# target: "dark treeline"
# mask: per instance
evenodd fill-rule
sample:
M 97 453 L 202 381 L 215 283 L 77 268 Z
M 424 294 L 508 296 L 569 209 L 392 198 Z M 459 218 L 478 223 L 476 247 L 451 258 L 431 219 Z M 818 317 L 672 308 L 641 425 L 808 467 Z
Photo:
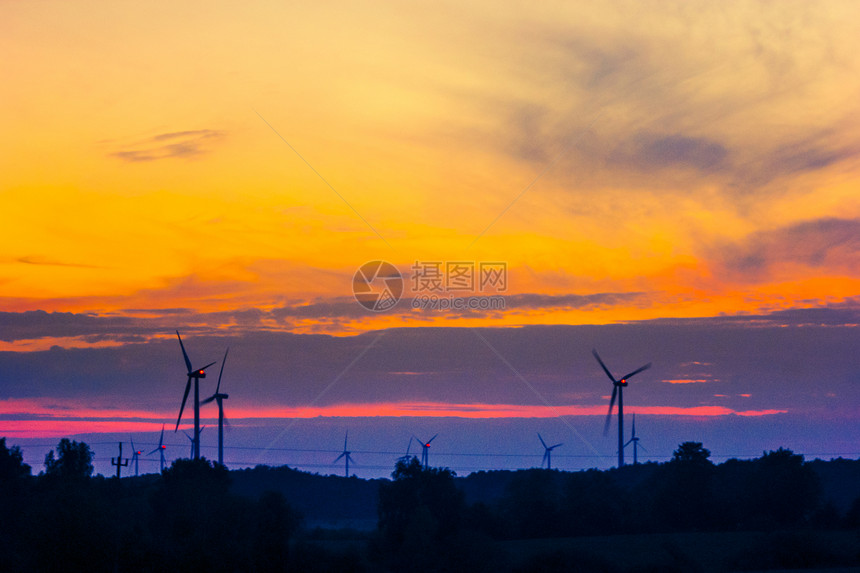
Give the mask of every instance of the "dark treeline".
M 633 465 L 606 471 L 590 470 L 573 473 L 535 469 L 512 472 L 480 472 L 465 478 L 464 491 L 488 517 L 494 535 L 512 539 L 547 537 L 704 531 L 766 531 L 803 527 L 835 529 L 857 527 L 860 523 L 860 461 L 844 460 L 804 462 L 803 457 L 785 449 L 769 452 L 754 460 L 730 460 L 717 466 L 708 460 L 709 452 L 700 443 L 688 442 L 680 445 L 671 462 Z M 846 492 L 854 492 L 850 502 L 839 505 L 833 499 L 845 499 Z M 822 476 L 828 477 L 833 490 L 824 493 Z M 501 494 L 487 498 L 488 491 Z
M 299 523 L 297 517 L 280 494 L 269 493 L 253 501 L 230 493 L 230 477 L 227 469 L 204 460 L 178 460 L 159 476 L 128 480 L 93 476 L 92 452 L 86 444 L 62 439 L 56 451 L 46 456 L 45 471 L 32 478 L 18 448 L 7 448 L 4 438 L 0 440 L 0 571 L 274 571 L 288 560 L 290 538 Z
M 806 461 L 784 448 L 750 461 L 731 460 L 715 466 L 701 443 L 681 443 L 671 462 L 642 464 L 609 471 L 560 472 L 555 470 L 483 471 L 460 479 L 444 468 L 422 468 L 416 459 L 398 463 L 390 481 L 312 475 L 287 468 L 260 467 L 232 472 L 206 460 L 178 460 L 161 474 L 121 479 L 93 476 L 92 453 L 87 444 L 66 440 L 46 456 L 44 470 L 35 476 L 18 449 L 0 438 L 0 571 L 406 571 L 567 571 L 722 570 L 701 564 L 689 545 L 703 535 L 711 547 L 719 535 L 737 534 L 723 563 L 735 570 L 817 566 L 852 566 L 860 564 L 857 537 L 860 532 L 860 460 Z M 599 537 L 619 535 L 664 539 L 647 555 L 648 563 L 624 564 L 598 553 L 572 548 L 578 538 L 597 546 Z M 378 522 L 372 532 L 318 530 L 301 526 L 301 513 L 329 518 L 360 518 L 372 511 Z M 850 535 L 852 550 L 833 549 L 833 539 Z M 817 535 L 825 535 L 831 545 L 815 542 Z

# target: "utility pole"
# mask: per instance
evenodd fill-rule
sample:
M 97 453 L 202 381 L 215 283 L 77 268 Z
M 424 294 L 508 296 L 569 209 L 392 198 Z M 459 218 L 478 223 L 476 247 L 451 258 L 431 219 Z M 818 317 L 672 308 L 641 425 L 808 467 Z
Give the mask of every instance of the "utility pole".
M 623 388 L 626 384 L 626 381 L 622 379 L 618 384 L 618 460 L 618 468 L 620 468 L 624 465 L 623 438 Z
M 117 470 L 116 477 L 119 479 L 121 476 L 121 468 L 128 466 L 129 462 L 128 458 L 122 458 L 122 442 L 119 442 L 119 453 L 117 457 L 111 459 L 111 465 L 117 466 Z

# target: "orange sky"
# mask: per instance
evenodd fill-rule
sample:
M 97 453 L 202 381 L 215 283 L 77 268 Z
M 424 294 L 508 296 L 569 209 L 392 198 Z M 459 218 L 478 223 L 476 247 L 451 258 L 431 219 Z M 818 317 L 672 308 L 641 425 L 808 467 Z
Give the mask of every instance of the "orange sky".
M 366 260 L 388 259 L 406 275 L 415 260 L 503 261 L 508 264 L 509 295 L 628 295 L 586 304 L 549 299 L 497 313 L 456 316 L 457 324 L 488 325 L 597 323 L 663 317 L 709 316 L 835 303 L 860 293 L 855 229 L 860 213 L 858 115 L 860 72 L 856 2 L 592 4 L 471 3 L 286 5 L 275 3 L 193 5 L 155 2 L 144 5 L 92 2 L 7 3 L 0 8 L 0 77 L 5 78 L 0 100 L 0 198 L 0 311 L 37 310 L 129 314 L 131 308 L 158 316 L 166 309 L 184 308 L 203 313 L 352 301 L 351 277 Z M 452 323 L 451 313 L 415 313 L 405 306 L 387 314 L 314 314 L 264 325 L 269 328 L 344 334 L 380 327 Z M 211 314 L 198 319 L 207 326 L 229 326 L 230 321 Z M 7 349 L 32 346 L 34 341 L 5 342 Z

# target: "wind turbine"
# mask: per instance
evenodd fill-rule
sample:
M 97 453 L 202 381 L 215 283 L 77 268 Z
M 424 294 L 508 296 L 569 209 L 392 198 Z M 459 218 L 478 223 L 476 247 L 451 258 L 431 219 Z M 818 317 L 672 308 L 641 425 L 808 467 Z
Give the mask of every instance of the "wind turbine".
M 651 363 L 642 366 L 619 379 L 615 378 L 604 363 L 595 349 L 592 350 L 593 354 L 600 365 L 613 384 L 613 390 L 610 402 L 604 429 L 604 435 L 607 434 L 611 420 L 612 410 L 617 395 L 618 401 L 618 467 L 624 466 L 623 418 L 623 388 L 628 385 L 628 379 L 637 374 L 651 367 Z
M 560 443 L 551 446 L 547 446 L 545 442 L 538 432 L 538 436 L 545 450 L 542 462 L 542 467 L 544 462 L 546 463 L 547 469 L 551 469 L 551 453 L 553 449 L 564 444 Z
M 184 431 L 183 432 L 191 443 L 191 451 L 189 459 L 193 459 L 194 454 L 195 450 L 195 441 L 189 433 Z M 196 443 L 199 443 L 199 436 L 205 428 L 205 426 L 202 426 L 198 434 L 198 439 Z
M 346 459 L 345 460 L 345 477 L 349 478 L 349 465 L 350 461 L 354 461 L 351 457 L 351 452 L 347 450 L 348 430 L 345 436 L 344 447 L 343 452 L 335 459 L 333 463 L 335 463 L 342 458 Z
M 648 450 L 645 447 L 640 445 L 639 442 L 640 438 L 636 437 L 635 423 L 635 414 L 633 414 L 631 439 L 626 443 L 624 445 L 625 448 L 632 443 L 633 445 L 633 463 L 634 465 L 638 464 L 638 448 L 642 447 L 641 448 L 646 451 Z
M 415 456 L 410 456 L 410 452 L 411 444 L 414 438 L 411 435 L 409 441 L 405 455 L 398 458 L 397 461 L 400 462 L 408 463 L 410 459 Z
M 160 472 L 164 472 L 165 458 L 164 452 L 167 447 L 163 445 L 164 431 L 164 424 L 163 424 L 160 436 L 158 447 L 154 449 L 146 455 L 151 455 L 157 451 L 160 452 Z
M 429 441 L 425 442 L 413 436 L 415 440 L 419 442 L 422 447 L 421 462 L 423 467 L 425 468 L 429 467 L 429 450 L 431 442 L 439 435 L 435 434 Z
M 224 417 L 223 400 L 229 398 L 228 394 L 220 393 L 220 387 L 221 379 L 229 350 L 228 348 L 222 361 L 222 365 L 220 371 L 216 391 L 213 395 L 202 402 L 201 405 L 202 405 L 212 402 L 213 400 L 217 401 L 219 411 L 218 428 L 218 463 L 223 466 L 223 429 L 226 418 Z
M 139 457 L 143 452 L 136 449 L 133 442 L 133 439 L 130 435 L 130 441 L 133 452 L 132 456 L 131 461 L 134 465 L 135 471 L 135 476 L 138 477 L 139 475 Z
M 175 430 L 175 432 L 178 430 L 182 415 L 189 394 L 192 378 L 194 381 L 194 432 L 195 438 L 192 444 L 192 458 L 199 458 L 199 436 L 200 432 L 199 417 L 199 379 L 206 377 L 205 369 L 214 364 L 213 362 L 199 369 L 194 369 L 186 352 L 180 336 L 178 330 L 176 332 L 182 351 L 185 363 L 188 370 L 187 374 L 188 378 Z

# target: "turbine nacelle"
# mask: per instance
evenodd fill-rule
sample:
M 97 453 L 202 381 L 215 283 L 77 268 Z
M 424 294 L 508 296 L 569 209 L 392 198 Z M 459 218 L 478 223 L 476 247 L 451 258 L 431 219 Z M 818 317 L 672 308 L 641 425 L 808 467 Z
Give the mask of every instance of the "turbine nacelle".
M 205 369 L 215 364 L 217 362 L 212 362 L 200 368 L 194 369 L 187 353 L 180 335 L 177 329 L 176 333 L 181 349 L 183 357 L 187 370 L 187 381 L 174 432 L 178 431 L 182 416 L 191 388 L 191 381 L 195 380 L 195 400 L 194 404 L 195 422 L 195 428 L 197 428 L 199 421 L 199 414 L 198 385 L 199 379 L 206 377 Z M 199 455 L 199 442 L 197 442 L 197 447 L 195 447 L 195 455 Z
M 211 396 L 202 401 L 201 400 L 201 405 L 207 404 L 217 400 L 219 403 L 223 400 L 229 398 L 229 395 L 224 393 L 216 393 Z
M 623 388 L 628 386 L 628 379 L 650 368 L 652 364 L 648 363 L 617 379 L 614 376 L 603 361 L 595 349 L 593 349 L 592 353 L 606 375 L 611 381 L 613 385 L 613 389 L 610 400 L 603 433 L 606 435 L 609 429 L 614 406 L 617 398 L 618 402 L 618 457 L 619 455 L 618 464 L 620 468 L 623 464 L 623 450 L 624 446 L 623 439 L 623 400 L 622 396 Z
M 423 466 L 428 467 L 429 465 L 429 449 L 433 439 L 434 441 L 439 434 L 435 434 L 431 439 L 426 442 L 420 439 L 413 435 L 413 437 L 422 447 L 421 461 Z

